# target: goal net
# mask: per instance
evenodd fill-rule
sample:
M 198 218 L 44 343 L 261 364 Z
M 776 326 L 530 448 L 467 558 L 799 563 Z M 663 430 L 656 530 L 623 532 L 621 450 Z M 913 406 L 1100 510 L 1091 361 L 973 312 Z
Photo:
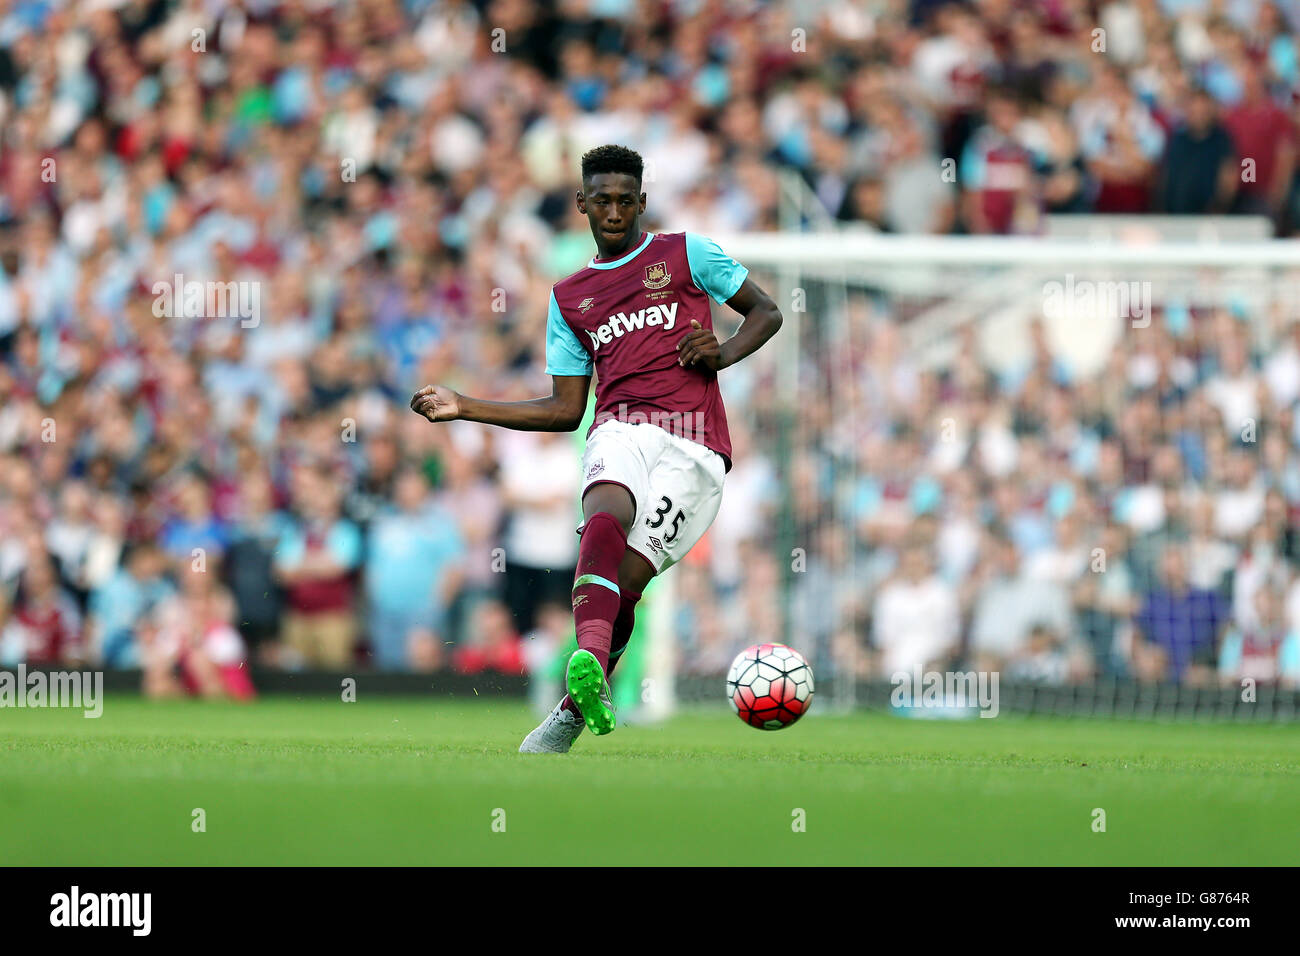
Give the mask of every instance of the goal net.
M 1300 243 L 1170 240 L 1147 228 L 1135 236 L 1005 239 L 785 233 L 715 237 L 780 304 L 786 323 L 773 343 L 725 373 L 721 381 L 737 453 L 716 524 L 696 552 L 662 581 L 650 664 L 668 701 L 721 700 L 721 679 L 733 654 L 752 643 L 777 640 L 801 650 L 813 663 L 822 707 L 854 707 L 865 683 L 920 669 L 992 669 L 1006 680 L 1061 686 L 1116 680 L 1198 687 L 1289 686 L 1300 678 L 1300 553 L 1294 530 L 1300 513 L 1300 428 L 1295 411 L 1300 389 Z M 735 315 L 717 310 L 720 337 L 733 331 Z

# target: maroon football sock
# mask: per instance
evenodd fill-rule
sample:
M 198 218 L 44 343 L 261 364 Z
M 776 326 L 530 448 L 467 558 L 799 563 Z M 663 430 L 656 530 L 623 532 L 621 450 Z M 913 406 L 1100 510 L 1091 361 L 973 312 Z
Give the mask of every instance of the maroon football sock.
M 606 672 L 607 677 L 611 676 L 630 640 L 635 621 L 635 608 L 642 595 L 626 591 L 621 591 L 619 609 L 612 632 L 609 662 Z M 577 716 L 582 716 L 567 693 L 561 704 L 562 708 Z
M 623 652 L 629 643 L 635 621 L 635 607 L 642 595 L 622 590 L 618 615 L 615 620 L 612 635 L 609 663 L 606 676 L 611 676 Z
M 620 594 L 617 584 L 619 566 L 626 548 L 626 535 L 620 523 L 610 514 L 602 512 L 590 517 L 585 523 L 580 542 L 577 570 L 572 595 L 577 642 L 580 649 L 587 650 L 597 657 L 603 670 L 607 669 L 614 621 L 619 611 Z

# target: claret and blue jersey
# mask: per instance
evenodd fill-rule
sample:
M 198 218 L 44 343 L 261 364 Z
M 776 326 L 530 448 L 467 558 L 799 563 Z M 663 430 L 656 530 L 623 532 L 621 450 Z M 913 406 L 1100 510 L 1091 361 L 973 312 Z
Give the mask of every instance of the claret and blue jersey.
M 616 261 L 591 260 L 587 267 L 560 281 L 553 287 L 547 323 L 547 373 L 552 375 L 577 376 L 596 374 L 596 424 L 609 420 L 664 423 L 680 418 L 693 422 L 686 436 L 720 453 L 730 468 L 731 444 L 715 371 L 701 366 L 688 368 L 678 364 L 677 344 L 696 320 L 705 329 L 713 328 L 709 297 L 723 305 L 741 288 L 749 271 L 724 253 L 713 240 L 692 233 L 645 234 L 634 248 Z

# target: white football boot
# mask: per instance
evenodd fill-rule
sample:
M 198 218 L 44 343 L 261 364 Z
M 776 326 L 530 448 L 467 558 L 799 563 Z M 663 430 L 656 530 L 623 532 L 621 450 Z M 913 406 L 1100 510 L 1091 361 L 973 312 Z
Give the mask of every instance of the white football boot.
M 519 747 L 520 753 L 567 753 L 584 728 L 583 719 L 562 708 L 562 700 L 548 715 L 538 727 L 528 734 Z

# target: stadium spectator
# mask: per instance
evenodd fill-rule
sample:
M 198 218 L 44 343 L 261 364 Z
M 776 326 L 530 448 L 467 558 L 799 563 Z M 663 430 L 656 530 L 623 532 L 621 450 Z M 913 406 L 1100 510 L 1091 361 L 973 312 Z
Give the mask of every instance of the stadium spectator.
M 847 529 L 835 524 L 828 524 L 818 528 L 805 564 L 800 567 L 790 597 L 793 618 L 803 623 L 807 653 L 816 659 L 836 663 L 835 642 L 846 621 L 852 619 L 854 606 L 859 600 L 861 583 L 855 572 L 854 558 Z M 833 669 L 827 669 L 827 678 L 831 676 Z
M 174 589 L 165 576 L 168 563 L 164 554 L 151 542 L 144 541 L 132 546 L 120 568 L 91 594 L 89 604 L 88 637 L 94 659 L 109 668 L 138 667 L 140 663 L 139 632 L 148 625 L 153 611 L 172 594 Z
M 446 612 L 446 637 L 448 642 L 457 641 L 467 633 L 478 603 L 497 596 L 504 566 L 504 555 L 498 547 L 500 530 L 505 512 L 501 496 L 485 470 L 495 467 L 472 455 L 453 450 L 442 460 L 438 497 L 460 535 L 464 551 L 456 566 L 461 584 L 455 591 Z
M 1032 628 L 1023 648 L 1006 666 L 1006 675 L 1009 680 L 1049 684 L 1064 684 L 1069 676 L 1070 663 L 1062 639 L 1040 623 Z
M 534 628 L 536 607 L 545 600 L 566 600 L 572 587 L 577 554 L 575 507 L 579 493 L 579 475 L 575 472 L 572 438 L 560 433 L 514 433 L 500 438 L 503 448 L 500 476 L 503 498 L 510 515 L 503 540 L 505 564 L 505 598 L 518 633 Z
M 1255 463 L 1246 450 L 1239 447 L 1231 450 L 1225 457 L 1226 463 L 1219 490 L 1215 497 L 1214 524 L 1215 532 L 1226 540 L 1235 544 L 1243 544 L 1252 528 L 1263 518 L 1266 493 Z
M 1044 211 L 1050 214 L 1086 213 L 1089 208 L 1091 183 L 1084 160 L 1079 148 L 1078 139 L 1066 116 L 1058 108 L 1047 106 L 1039 109 L 1023 134 L 1034 155 L 1035 171 L 1040 181 Z
M 1134 646 L 1134 668 L 1141 678 L 1154 681 L 1165 679 L 1204 686 L 1210 678 L 1223 632 L 1230 619 L 1230 610 L 1218 593 L 1193 587 L 1188 580 L 1185 554 L 1179 547 L 1171 546 L 1165 550 L 1161 563 L 1159 586 L 1144 595 L 1142 605 L 1135 618 L 1137 637 Z
M 253 658 L 270 657 L 280 633 L 284 609 L 284 598 L 281 586 L 275 575 L 275 552 L 285 528 L 286 518 L 274 505 L 274 488 L 267 474 L 260 467 L 244 475 L 240 483 L 234 519 L 230 529 L 224 565 L 224 579 L 235 602 L 239 630 Z
M 886 675 L 926 668 L 937 663 L 945 663 L 957 650 L 960 636 L 958 606 L 954 590 L 933 572 L 926 545 L 914 540 L 903 549 L 898 573 L 879 589 L 873 611 L 873 643 L 880 655 L 879 672 Z
M 275 553 L 275 571 L 286 592 L 286 612 L 282 637 L 288 664 L 342 669 L 352 664 L 357 634 L 354 573 L 361 561 L 361 535 L 355 524 L 340 515 L 340 491 L 330 475 L 304 466 L 294 476 L 294 513 L 283 530 Z
M 1029 233 L 1037 231 L 1039 208 L 1033 156 L 1020 140 L 1021 106 L 1012 93 L 994 90 L 986 99 L 986 124 L 977 129 L 965 146 L 961 164 L 961 179 L 965 193 L 964 204 L 965 220 L 971 232 L 1004 234 L 1016 232 Z
M 426 670 L 438 666 L 448 636 L 447 613 L 463 578 L 464 545 L 453 514 L 430 501 L 427 481 L 421 472 L 409 467 L 396 478 L 393 506 L 376 515 L 369 528 L 367 557 L 364 570 L 369 608 L 369 638 L 375 665 L 382 670 L 406 670 L 418 659 Z
M 1254 527 L 1235 567 L 1232 580 L 1232 621 L 1241 628 L 1248 629 L 1259 625 L 1256 615 L 1257 596 L 1259 591 L 1282 589 L 1288 581 L 1289 571 L 1285 560 L 1277 548 L 1277 541 L 1268 526 L 1261 523 Z
M 1148 109 L 1138 98 L 1119 70 L 1103 67 L 1096 70 L 1094 92 L 1081 97 L 1072 106 L 1073 119 L 1090 173 L 1099 185 L 1093 208 L 1099 212 L 1134 213 L 1149 209 L 1150 192 L 1157 162 L 1164 151 L 1165 134 Z
M 683 636 L 681 665 L 679 669 L 682 673 L 715 675 L 726 672 L 735 656 L 740 650 L 752 643 L 747 636 L 728 631 L 728 617 L 734 620 L 739 617 L 726 614 L 720 605 L 710 599 L 712 590 L 702 577 L 686 576 L 680 583 L 680 601 L 672 617 L 674 629 Z M 735 621 L 742 626 L 747 622 Z
M 71 595 L 60 585 L 53 559 L 41 552 L 30 558 L 20 578 L 17 590 L 7 614 L 7 623 L 0 638 L 0 659 L 11 665 L 22 663 L 35 667 L 45 666 L 54 667 L 79 664 L 84 658 L 83 637 L 83 619 Z
M 1293 406 L 1300 393 L 1300 320 L 1289 316 L 1284 344 L 1271 354 L 1263 367 L 1263 374 L 1274 409 L 1280 411 Z M 1300 496 L 1292 493 L 1291 500 L 1297 500 Z
M 150 696 L 169 697 L 186 695 L 243 700 L 251 699 L 255 694 L 248 671 L 245 646 L 233 625 L 234 603 L 229 594 L 210 573 L 181 565 L 179 590 L 156 609 L 154 627 L 145 630 L 146 637 L 142 654 L 145 693 Z
M 90 515 L 92 499 L 88 489 L 82 481 L 70 481 L 60 488 L 58 512 L 45 530 L 46 545 L 59 570 L 61 579 L 80 607 L 84 607 L 90 588 L 88 561 L 95 530 Z
M 1036 631 L 1040 636 L 1055 635 L 1053 642 L 1073 632 L 1068 592 L 1062 584 L 1049 578 L 1035 578 L 1022 566 L 1018 548 L 1008 536 L 992 535 L 986 542 L 986 560 L 987 576 L 977 592 L 971 621 L 968 654 L 978 670 L 1001 671 L 1014 661 L 1036 655 L 1053 653 L 1045 640 L 1031 641 Z
M 1275 102 L 1268 87 L 1268 77 L 1260 65 L 1244 58 L 1234 76 L 1241 88 L 1240 98 L 1226 111 L 1225 124 L 1232 138 L 1236 154 L 1241 160 L 1241 182 L 1236 195 L 1235 211 L 1276 217 L 1280 214 L 1285 196 L 1289 190 L 1296 163 L 1296 143 L 1294 125 L 1290 116 Z
M 1160 187 L 1160 209 L 1177 214 L 1204 214 L 1227 212 L 1241 177 L 1231 136 L 1218 119 L 1216 103 L 1205 90 L 1197 90 L 1189 98 L 1182 123 L 1169 138 Z
M 1240 686 L 1247 679 L 1263 684 L 1284 684 L 1294 687 L 1300 674 L 1300 634 L 1287 625 L 1280 594 L 1271 587 L 1262 587 L 1253 593 L 1252 608 L 1248 624 L 1235 623 L 1227 632 L 1219 654 L 1218 667 L 1223 684 Z
M 1073 611 L 1082 640 L 1086 645 L 1097 675 L 1107 677 L 1127 676 L 1132 637 L 1130 621 L 1137 608 L 1136 588 L 1133 574 L 1129 564 L 1127 535 L 1121 526 L 1109 523 L 1102 531 L 1100 554 L 1094 553 L 1089 562 L 1088 572 L 1080 575 L 1075 582 L 1072 591 Z
M 874 176 L 860 176 L 852 181 L 846 189 L 836 216 L 848 226 L 858 228 L 869 227 L 875 231 L 885 233 L 894 231 L 887 208 L 887 199 L 884 182 L 879 178 Z
M 176 492 L 177 514 L 163 526 L 159 543 L 171 557 L 185 561 L 212 562 L 214 567 L 218 566 L 226 546 L 226 532 L 223 524 L 214 514 L 211 490 L 205 480 L 197 475 L 189 475 L 182 480 Z
M 474 675 L 489 672 L 504 674 L 524 674 L 527 669 L 521 638 L 514 628 L 509 610 L 501 601 L 487 601 L 478 606 L 469 639 L 455 648 L 452 653 L 452 664 L 457 673 Z
M 898 128 L 893 136 L 882 183 L 885 221 L 889 231 L 900 233 L 917 233 L 940 234 L 950 232 L 955 221 L 956 209 L 954 194 L 955 171 L 951 175 L 926 147 L 923 133 L 914 119 L 900 110 Z

